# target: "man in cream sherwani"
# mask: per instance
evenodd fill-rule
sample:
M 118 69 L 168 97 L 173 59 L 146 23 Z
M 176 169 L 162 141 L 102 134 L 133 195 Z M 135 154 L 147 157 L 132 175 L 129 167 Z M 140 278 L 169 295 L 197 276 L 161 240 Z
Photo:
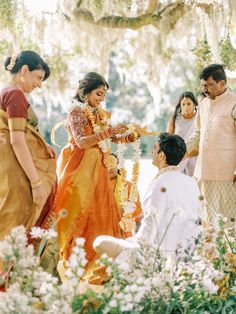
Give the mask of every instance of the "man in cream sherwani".
M 153 164 L 159 168 L 159 171 L 151 183 L 147 191 L 143 204 L 144 217 L 141 223 L 141 227 L 135 236 L 126 240 L 118 239 L 108 236 L 99 236 L 94 242 L 94 249 L 100 254 L 106 253 L 111 257 L 115 258 L 125 249 L 133 249 L 138 248 L 141 242 L 160 248 L 160 251 L 165 255 L 174 256 L 176 249 L 182 248 L 184 250 L 194 246 L 195 238 L 199 235 L 198 214 L 201 204 L 199 199 L 200 195 L 199 189 L 197 184 L 193 178 L 184 174 L 179 172 L 177 166 L 182 159 L 186 152 L 186 146 L 183 139 L 176 135 L 171 135 L 167 133 L 162 133 L 152 151 L 153 159 Z
M 227 87 L 227 81 L 226 74 L 222 65 L 218 64 L 211 64 L 202 70 L 200 77 L 202 88 L 207 97 L 199 104 L 194 133 L 186 143 L 188 151 L 198 147 L 199 153 L 195 168 L 194 176 L 198 180 L 201 191 L 204 198 L 203 202 L 204 206 L 201 215 L 203 221 L 214 223 L 217 216 L 216 214 L 220 214 L 228 218 L 229 224 L 236 221 L 236 95 L 231 92 Z

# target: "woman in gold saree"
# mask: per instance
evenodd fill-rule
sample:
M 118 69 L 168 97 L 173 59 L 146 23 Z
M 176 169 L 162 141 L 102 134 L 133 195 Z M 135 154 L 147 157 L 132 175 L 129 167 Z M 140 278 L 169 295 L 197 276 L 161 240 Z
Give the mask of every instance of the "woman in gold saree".
M 44 140 L 38 129 L 38 119 L 27 99 L 26 94 L 30 93 L 36 88 L 41 87 L 42 82 L 47 79 L 50 74 L 49 67 L 39 55 L 32 51 L 24 51 L 17 55 L 7 58 L 5 65 L 5 69 L 11 73 L 12 77 L 11 83 L 0 92 L 0 154 L 1 158 L 0 177 L 0 240 L 10 233 L 11 229 L 19 225 L 24 225 L 28 232 L 38 219 L 42 210 L 47 204 L 47 200 L 51 194 L 56 177 L 56 163 L 55 154 L 51 147 Z
M 121 238 L 124 236 L 119 224 L 121 217 L 121 213 L 117 205 L 110 180 L 108 171 L 111 151 L 110 140 L 117 138 L 117 134 L 121 134 L 127 130 L 126 125 L 118 125 L 115 127 L 111 127 L 109 118 L 110 114 L 101 108 L 100 104 L 104 99 L 106 92 L 108 88 L 108 84 L 102 76 L 94 72 L 90 72 L 79 83 L 79 87 L 75 98 L 76 102 L 68 114 L 67 123 L 70 135 L 70 139 L 68 144 L 62 151 L 59 157 L 58 172 L 58 188 L 55 200 L 55 209 L 58 216 L 62 209 L 67 209 L 67 216 L 59 221 L 58 226 L 58 232 L 61 257 L 64 261 L 68 259 L 74 246 L 76 237 L 81 237 L 85 239 L 85 245 L 86 257 L 88 261 L 87 269 L 92 265 L 97 256 L 92 246 L 93 242 L 98 235 L 104 234 L 111 235 Z M 133 133 L 128 136 L 119 139 L 127 142 L 135 140 Z

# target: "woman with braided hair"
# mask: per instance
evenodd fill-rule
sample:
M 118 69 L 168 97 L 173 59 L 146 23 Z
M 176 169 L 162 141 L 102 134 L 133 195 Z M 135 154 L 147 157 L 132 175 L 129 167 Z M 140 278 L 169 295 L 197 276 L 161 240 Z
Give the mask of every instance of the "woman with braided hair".
M 98 235 L 105 234 L 114 236 L 120 238 L 124 237 L 119 226 L 121 215 L 115 199 L 108 172 L 111 155 L 111 141 L 133 142 L 136 138 L 133 134 L 123 137 L 120 134 L 124 133 L 128 128 L 124 125 L 120 124 L 114 127 L 110 126 L 110 113 L 101 108 L 101 103 L 104 99 L 109 86 L 102 76 L 94 72 L 89 72 L 85 76 L 79 83 L 78 90 L 74 98 L 74 104 L 68 114 L 67 121 L 67 125 L 70 135 L 69 142 L 64 148 L 59 156 L 58 173 L 58 189 L 55 204 L 55 210 L 58 215 L 62 209 L 67 209 L 67 216 L 59 221 L 58 226 L 58 231 L 61 257 L 63 261 L 68 259 L 74 246 L 76 238 L 81 237 L 85 239 L 85 248 L 88 265 L 95 261 L 97 257 L 92 245 L 93 241 Z

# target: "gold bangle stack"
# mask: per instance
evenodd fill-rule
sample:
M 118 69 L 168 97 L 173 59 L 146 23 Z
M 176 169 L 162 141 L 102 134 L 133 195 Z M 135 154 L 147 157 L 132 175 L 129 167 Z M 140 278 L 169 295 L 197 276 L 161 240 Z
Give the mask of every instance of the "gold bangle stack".
M 42 185 L 42 181 L 40 180 L 39 180 L 35 183 L 31 183 L 31 188 L 34 189 L 40 187 Z

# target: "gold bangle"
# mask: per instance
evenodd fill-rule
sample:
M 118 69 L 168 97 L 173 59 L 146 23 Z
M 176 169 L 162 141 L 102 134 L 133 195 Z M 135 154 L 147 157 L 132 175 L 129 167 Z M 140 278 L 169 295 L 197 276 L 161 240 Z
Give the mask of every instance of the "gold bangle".
M 42 181 L 40 180 L 35 183 L 31 183 L 31 188 L 34 189 L 40 187 L 42 185 Z

